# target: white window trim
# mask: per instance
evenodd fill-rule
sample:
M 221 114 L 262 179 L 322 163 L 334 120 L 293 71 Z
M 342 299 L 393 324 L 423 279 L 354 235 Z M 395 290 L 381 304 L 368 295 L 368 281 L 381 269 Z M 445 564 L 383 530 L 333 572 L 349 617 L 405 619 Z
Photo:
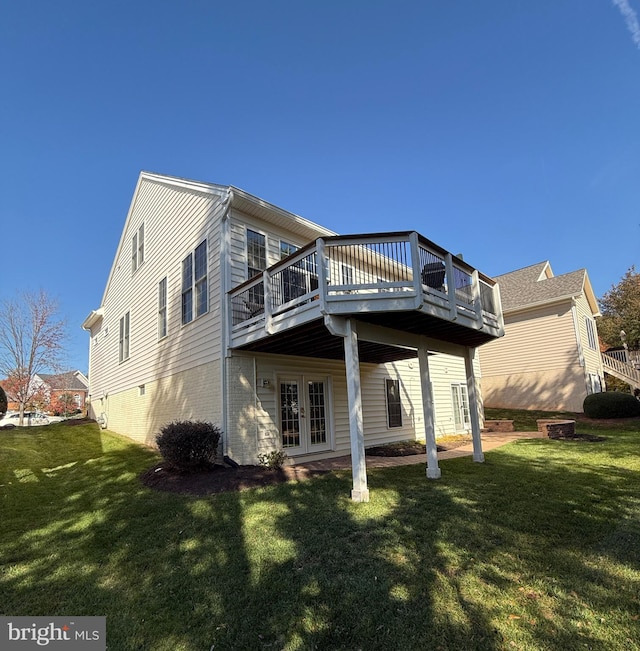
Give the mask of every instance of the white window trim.
M 403 426 L 403 411 L 401 393 L 402 385 L 399 378 L 385 378 L 384 390 L 385 392 L 385 398 L 387 421 L 387 429 L 401 429 Z M 389 398 L 389 382 L 396 383 L 398 394 L 399 418 L 400 420 L 399 424 L 391 425 L 391 416 Z
M 206 237 L 186 256 L 182 259 L 181 266 L 181 286 L 180 301 L 181 325 L 186 326 L 209 312 L 209 293 L 208 281 L 209 249 Z M 205 246 L 205 253 L 206 257 L 205 266 L 205 272 L 204 276 L 196 278 L 196 251 L 204 244 Z M 206 303 L 202 312 L 198 313 L 200 304 L 197 300 L 198 294 L 197 290 L 199 286 L 203 281 L 206 285 Z M 185 288 L 184 281 L 184 274 L 185 264 L 188 259 L 190 261 L 191 269 L 191 283 L 189 288 Z M 185 321 L 184 304 L 184 298 L 187 293 L 191 294 L 190 312 L 189 319 Z
M 245 272 L 247 281 L 248 280 L 258 274 L 255 274 L 250 276 L 249 271 L 249 232 L 251 232 L 261 236 L 264 238 L 264 269 L 260 270 L 261 271 L 269 267 L 269 252 L 268 248 L 269 244 L 268 239 L 268 235 L 264 232 L 258 230 L 247 226 L 245 229 L 245 257 L 246 265 Z
M 132 269 L 132 274 L 136 272 L 141 267 L 144 262 L 144 221 L 134 234 L 132 238 L 132 249 L 131 253 Z
M 160 280 L 158 284 L 158 339 L 161 340 L 168 336 L 168 280 L 166 276 Z M 164 334 L 162 334 L 162 326 L 164 326 Z M 164 283 L 164 291 L 161 289 Z M 162 297 L 165 300 L 162 302 Z
M 119 364 L 123 363 L 130 358 L 130 312 L 128 311 L 120 318 L 119 339 Z
M 585 324 L 587 336 L 588 347 L 593 350 L 597 350 L 597 339 L 595 322 L 590 317 L 585 315 Z

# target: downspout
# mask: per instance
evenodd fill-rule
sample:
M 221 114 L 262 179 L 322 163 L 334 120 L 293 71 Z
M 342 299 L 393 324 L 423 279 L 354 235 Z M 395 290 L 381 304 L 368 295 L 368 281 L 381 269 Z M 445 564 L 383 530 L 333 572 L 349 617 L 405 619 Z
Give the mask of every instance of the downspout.
M 221 280 L 221 364 L 220 368 L 221 374 L 221 394 L 222 408 L 221 412 L 223 436 L 223 457 L 228 455 L 229 420 L 228 415 L 228 383 L 227 360 L 230 355 L 229 350 L 230 337 L 229 326 L 228 293 L 230 286 L 230 261 L 229 257 L 230 245 L 230 226 L 229 219 L 231 206 L 233 199 L 233 192 L 230 187 L 227 192 L 226 205 L 221 220 L 221 244 L 220 248 Z

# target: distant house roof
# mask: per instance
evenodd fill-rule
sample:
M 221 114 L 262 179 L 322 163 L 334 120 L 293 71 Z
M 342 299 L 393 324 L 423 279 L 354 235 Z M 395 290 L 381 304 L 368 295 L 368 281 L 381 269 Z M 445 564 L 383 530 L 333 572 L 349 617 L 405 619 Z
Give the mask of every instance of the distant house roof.
M 39 373 L 38 377 L 52 389 L 56 390 L 75 391 L 88 391 L 88 382 L 85 376 L 79 371 L 70 371 L 62 374 L 45 374 Z
M 504 313 L 544 304 L 557 302 L 564 299 L 569 300 L 584 294 L 590 304 L 594 317 L 599 315 L 598 305 L 590 283 L 586 269 L 582 269 L 554 277 L 549 261 L 545 261 L 495 277 L 499 284 L 502 303 Z

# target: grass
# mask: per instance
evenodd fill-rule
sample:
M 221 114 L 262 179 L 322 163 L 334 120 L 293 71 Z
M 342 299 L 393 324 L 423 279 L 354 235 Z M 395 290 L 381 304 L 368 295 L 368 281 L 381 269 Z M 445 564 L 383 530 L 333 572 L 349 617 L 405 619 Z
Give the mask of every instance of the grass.
M 156 461 L 155 454 L 92 424 L 70 426 L 62 424 L 0 432 L 0 610 L 7 615 L 106 615 L 109 650 L 194 651 L 228 649 L 277 649 L 580 650 L 640 649 L 640 418 L 606 430 L 591 425 L 589 431 L 607 436 L 605 443 L 522 440 L 487 453 L 484 465 L 464 458 L 441 461 L 442 479 L 427 481 L 423 464 L 368 471 L 372 502 L 362 505 L 350 502 L 350 472 L 337 473 L 307 481 L 206 498 L 156 493 L 141 486 L 136 476 Z

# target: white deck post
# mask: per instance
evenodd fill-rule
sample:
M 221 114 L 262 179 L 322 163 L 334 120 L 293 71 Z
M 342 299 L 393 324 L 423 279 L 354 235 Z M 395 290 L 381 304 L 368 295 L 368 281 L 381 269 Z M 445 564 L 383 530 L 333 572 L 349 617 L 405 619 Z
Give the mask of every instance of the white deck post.
M 427 465 L 426 474 L 428 479 L 437 479 L 441 477 L 441 471 L 438 464 L 434 417 L 433 400 L 429 369 L 428 354 L 427 348 L 425 342 L 421 339 L 418 352 L 423 408 L 423 413 L 425 428 L 427 459 Z
M 369 492 L 367 483 L 362 408 L 361 390 L 357 333 L 351 319 L 346 319 L 346 335 L 344 339 L 345 360 L 349 411 L 350 434 L 353 486 L 351 496 L 353 501 L 362 502 L 369 502 Z
M 476 354 L 476 348 L 468 348 L 465 357 L 465 367 L 467 379 L 467 386 L 469 401 L 470 420 L 471 420 L 473 446 L 473 461 L 481 463 L 485 460 L 482 448 L 480 421 L 480 409 L 478 387 L 474 372 L 474 362 Z

